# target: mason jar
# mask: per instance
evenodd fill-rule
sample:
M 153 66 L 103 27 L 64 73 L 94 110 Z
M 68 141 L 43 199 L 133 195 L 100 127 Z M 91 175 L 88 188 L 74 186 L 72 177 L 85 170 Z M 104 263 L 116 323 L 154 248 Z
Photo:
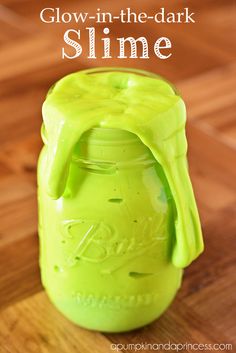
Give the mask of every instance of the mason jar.
M 38 163 L 38 191 L 40 251 L 40 264 L 43 286 L 54 305 L 68 318 L 81 326 L 91 329 L 108 332 L 118 332 L 131 330 L 144 326 L 159 317 L 173 299 L 181 283 L 182 269 L 175 267 L 171 260 L 171 247 L 175 236 L 174 223 L 175 211 L 174 202 L 163 170 L 150 151 L 137 136 L 126 130 L 97 127 L 91 129 L 84 133 L 74 148 L 65 190 L 61 197 L 54 199 L 47 194 L 45 179 L 48 137 L 44 125 L 42 125 L 42 137 L 44 144 Z

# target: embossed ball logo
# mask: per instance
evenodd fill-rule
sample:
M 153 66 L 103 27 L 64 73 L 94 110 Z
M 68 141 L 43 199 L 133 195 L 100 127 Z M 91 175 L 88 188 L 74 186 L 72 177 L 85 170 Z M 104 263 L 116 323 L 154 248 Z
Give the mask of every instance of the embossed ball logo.
M 133 220 L 130 229 L 129 236 L 122 234 L 113 226 L 109 225 L 104 222 L 98 222 L 91 220 L 82 219 L 72 220 L 67 220 L 63 222 L 63 242 L 69 244 L 71 250 L 66 262 L 69 267 L 76 265 L 80 259 L 92 263 L 96 263 L 103 262 L 113 256 L 125 257 L 125 263 L 146 253 L 156 245 L 160 241 L 166 241 L 164 216 L 160 216 L 146 219 L 138 220 Z M 120 264 L 110 270 L 112 272 L 120 268 Z

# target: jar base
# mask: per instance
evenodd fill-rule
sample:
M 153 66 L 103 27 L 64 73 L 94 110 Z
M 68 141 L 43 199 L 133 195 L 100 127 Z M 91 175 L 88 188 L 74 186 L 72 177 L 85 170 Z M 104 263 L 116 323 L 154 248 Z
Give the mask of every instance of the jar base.
M 166 297 L 142 307 L 138 306 L 133 308 L 127 308 L 121 307 L 116 309 L 107 307 L 94 307 L 81 305 L 73 300 L 63 300 L 52 294 L 48 293 L 49 298 L 55 307 L 68 319 L 74 323 L 84 328 L 101 332 L 114 333 L 125 332 L 137 329 L 147 325 L 159 318 L 172 302 L 178 289 L 178 288 L 172 293 L 167 293 Z

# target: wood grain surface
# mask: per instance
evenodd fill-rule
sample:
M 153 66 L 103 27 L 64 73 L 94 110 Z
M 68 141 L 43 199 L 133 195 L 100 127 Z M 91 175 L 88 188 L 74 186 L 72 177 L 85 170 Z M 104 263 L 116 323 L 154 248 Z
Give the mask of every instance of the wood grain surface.
M 61 353 L 112 352 L 112 343 L 180 343 L 230 343 L 236 345 L 236 278 L 235 274 L 236 246 L 236 145 L 235 90 L 236 86 L 235 35 L 235 2 L 230 0 L 144 1 L 122 0 L 118 2 L 101 0 L 60 1 L 2 0 L 0 8 L 0 105 L 1 109 L 0 150 L 0 347 L 0 353 Z M 146 69 L 164 76 L 176 85 L 187 104 L 188 116 L 187 131 L 189 146 L 189 159 L 190 171 L 201 217 L 206 249 L 202 256 L 186 269 L 183 285 L 174 302 L 161 318 L 145 328 L 124 334 L 103 334 L 82 329 L 69 322 L 52 306 L 41 286 L 38 263 L 37 211 L 36 188 L 36 167 L 38 155 L 42 145 L 40 137 L 41 106 L 47 91 L 51 84 L 67 73 L 94 66 L 122 66 Z M 63 33 L 68 26 L 61 24 L 49 25 L 39 22 L 39 11 L 44 7 L 59 7 L 64 11 L 95 11 L 98 6 L 102 9 L 116 13 L 122 8 L 130 7 L 136 11 L 156 12 L 161 5 L 170 10 L 178 11 L 187 6 L 196 13 L 196 25 L 157 24 L 152 23 L 121 25 L 117 22 L 110 25 L 111 39 L 121 35 L 145 36 L 152 41 L 163 34 L 173 41 L 173 56 L 167 60 L 159 60 L 153 55 L 147 60 L 135 59 L 89 60 L 84 57 L 74 60 L 62 60 L 60 51 L 63 44 Z M 151 352 L 151 349 L 141 349 L 140 352 Z M 81 40 L 86 47 L 87 37 Z M 131 352 L 131 348 L 122 351 Z M 101 31 L 100 24 L 97 29 Z

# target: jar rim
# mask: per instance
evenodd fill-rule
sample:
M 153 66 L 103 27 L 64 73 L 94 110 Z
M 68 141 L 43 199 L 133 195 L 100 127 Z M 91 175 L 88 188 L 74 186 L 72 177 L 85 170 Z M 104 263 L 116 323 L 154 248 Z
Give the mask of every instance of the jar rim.
M 124 72 L 136 74 L 152 78 L 160 79 L 164 81 L 169 85 L 170 85 L 173 90 L 175 94 L 179 95 L 179 94 L 176 88 L 172 83 L 162 76 L 147 70 L 138 69 L 136 68 L 120 67 L 116 67 L 110 66 L 112 67 L 98 67 L 86 69 L 78 71 L 78 72 L 88 74 L 100 73 L 107 72 Z
M 78 72 L 76 73 L 82 73 L 92 75 L 92 74 L 108 72 L 125 72 L 133 74 L 136 74 L 144 76 L 151 78 L 160 79 L 164 81 L 169 85 L 170 85 L 176 95 L 180 95 L 179 94 L 175 86 L 168 80 L 160 75 L 157 74 L 150 71 L 135 68 L 121 67 L 116 67 L 110 66 L 112 67 L 100 67 L 90 68 L 76 71 Z M 55 85 L 56 85 L 58 81 L 57 80 L 49 89 L 47 95 L 48 96 L 53 89 Z
M 150 77 L 159 78 L 165 81 L 167 80 L 165 79 L 161 76 L 149 71 L 140 69 L 123 67 L 97 67 L 95 68 L 91 68 L 78 71 L 79 73 L 92 74 L 96 73 L 113 72 L 125 72 L 137 74 Z

